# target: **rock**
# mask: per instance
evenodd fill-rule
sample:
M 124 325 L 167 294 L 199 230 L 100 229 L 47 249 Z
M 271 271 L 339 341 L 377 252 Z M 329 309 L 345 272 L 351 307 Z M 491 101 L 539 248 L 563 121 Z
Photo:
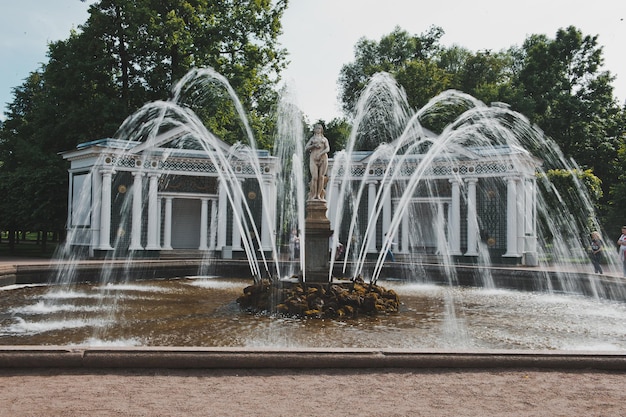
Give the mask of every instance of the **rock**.
M 400 303 L 397 293 L 371 283 L 366 284 L 360 276 L 350 282 L 343 284 L 332 283 L 327 286 L 305 286 L 298 284 L 288 288 L 276 283 L 272 283 L 268 280 L 263 280 L 258 284 L 246 287 L 237 301 L 241 308 L 256 313 L 275 313 L 299 317 L 314 318 L 348 318 L 360 315 L 370 315 L 394 313 L 398 311 Z

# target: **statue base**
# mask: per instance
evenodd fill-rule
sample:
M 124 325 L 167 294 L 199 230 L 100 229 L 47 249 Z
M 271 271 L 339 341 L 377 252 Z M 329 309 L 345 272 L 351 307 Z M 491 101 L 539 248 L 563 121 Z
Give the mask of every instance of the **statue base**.
M 329 260 L 330 256 L 329 245 L 329 239 L 334 232 L 330 229 L 330 222 L 326 216 L 327 207 L 325 200 L 308 200 L 306 209 L 305 230 L 305 278 L 306 282 L 319 283 L 326 283 L 330 282 L 329 275 Z

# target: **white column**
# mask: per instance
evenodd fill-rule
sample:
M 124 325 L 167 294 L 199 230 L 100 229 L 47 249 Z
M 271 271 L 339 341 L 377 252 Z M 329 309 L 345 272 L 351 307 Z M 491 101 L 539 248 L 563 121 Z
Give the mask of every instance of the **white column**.
M 478 256 L 478 239 L 479 235 L 476 203 L 476 185 L 478 180 L 475 178 L 466 179 L 468 185 L 467 196 L 467 250 L 465 255 L 470 256 Z
M 409 223 L 408 218 L 411 211 L 411 206 L 409 206 L 403 214 L 401 221 L 402 234 L 401 241 L 401 249 L 400 253 L 409 253 L 409 232 L 410 234 L 409 227 Z
M 220 220 L 218 224 L 217 233 L 217 250 L 222 250 L 223 247 L 226 246 L 227 222 L 227 202 L 228 198 L 226 194 L 225 186 L 223 181 L 220 181 L 219 186 L 218 204 L 219 206 L 217 215 Z
M 527 179 L 525 182 L 526 186 L 525 189 L 526 193 L 525 200 L 525 231 L 526 243 L 525 247 L 528 252 L 537 252 L 536 243 L 536 179 Z
M 163 243 L 163 249 L 168 250 L 172 250 L 171 242 L 172 230 L 172 207 L 173 197 L 166 197 L 165 200 L 164 218 Z
M 367 218 L 370 219 L 375 214 L 376 186 L 376 181 L 368 181 L 368 209 Z M 373 223 L 368 226 L 370 227 L 368 237 L 368 253 L 377 253 L 376 244 L 376 222 Z
M 517 192 L 517 199 L 516 203 L 517 213 L 517 232 L 516 230 L 517 238 L 517 251 L 520 255 L 524 253 L 526 249 L 525 246 L 525 219 L 524 215 L 525 203 L 525 199 L 526 195 L 525 186 L 523 179 L 519 178 L 516 180 Z
M 217 202 L 215 199 L 211 199 L 211 212 L 210 231 L 209 246 L 209 250 L 216 250 L 216 240 L 217 232 L 216 228 L 217 224 Z
M 157 202 L 157 245 L 162 248 L 162 242 L 161 238 L 162 228 L 162 203 L 163 199 L 158 197 Z
M 335 229 L 338 203 L 339 185 L 338 181 L 334 180 L 331 185 L 331 189 L 327 204 L 328 204 L 327 217 L 329 219 L 331 227 L 331 231 Z
M 447 243 L 445 239 L 445 230 L 444 228 L 446 223 L 444 219 L 445 207 L 445 203 L 440 201 L 436 203 L 437 210 L 436 213 L 436 225 L 434 229 L 437 237 L 437 245 L 436 254 L 440 255 L 446 253 L 448 249 L 447 247 Z
M 200 241 L 199 250 L 204 251 L 208 250 L 207 241 L 208 217 L 208 198 L 201 198 L 201 208 L 200 231 Z
M 449 226 L 450 254 L 453 255 L 461 255 L 461 243 L 460 224 L 461 226 L 460 217 L 460 186 L 459 181 L 455 179 L 450 180 L 451 186 L 451 204 L 449 212 Z
M 382 230 L 383 236 L 388 233 L 389 229 L 391 223 L 392 213 L 391 189 L 389 189 L 387 194 L 383 201 L 382 214 Z M 386 187 L 390 187 L 390 182 L 386 181 L 383 186 Z
M 524 264 L 528 266 L 538 266 L 538 261 L 536 227 L 536 180 L 533 178 L 527 178 L 524 182 L 525 187 L 524 232 L 525 243 L 524 248 Z
M 272 246 L 272 235 L 276 229 L 276 205 L 275 201 L 276 195 L 276 184 L 272 178 L 265 178 L 263 184 L 264 188 L 263 192 L 262 209 L 262 219 L 261 242 L 261 248 L 265 251 L 271 250 Z M 267 208 L 263 205 L 268 204 Z
M 241 231 L 236 221 L 235 216 L 241 223 L 242 219 L 242 198 L 241 194 L 238 190 L 234 190 L 233 203 L 234 204 L 233 211 L 233 215 L 232 240 L 232 247 L 233 251 L 242 251 L 241 240 Z M 240 182 L 239 186 L 242 187 L 243 180 L 237 180 Z
M 148 210 L 147 240 L 146 250 L 157 250 L 161 248 L 157 244 L 157 207 L 158 185 L 158 174 L 152 172 L 149 176 Z
M 131 231 L 131 240 L 129 250 L 140 250 L 144 248 L 141 245 L 142 210 L 142 178 L 144 174 L 140 172 L 133 172 L 132 174 L 134 178 L 133 187 L 132 213 L 131 222 L 132 226 Z
M 72 219 L 76 215 L 73 208 L 74 205 L 72 200 L 78 200 L 78 196 L 73 195 L 73 192 L 68 192 L 67 205 L 68 208 L 66 220 L 66 230 L 68 231 L 72 229 L 72 225 L 78 223 Z M 70 172 L 68 176 L 69 178 L 69 186 L 68 190 L 74 190 L 74 175 Z M 93 189 L 92 187 L 89 188 Z
M 93 218 L 92 219 L 92 231 L 90 252 L 90 256 L 93 256 L 93 250 L 100 247 L 101 225 L 101 211 L 102 203 L 101 199 L 102 193 L 102 175 L 95 173 L 91 175 L 92 183 L 92 191 L 91 198 L 93 202 L 92 211 Z
M 100 222 L 100 241 L 99 250 L 111 250 L 113 249 L 110 242 L 111 230 L 111 188 L 112 172 L 108 170 L 101 172 L 102 176 L 101 199 Z
M 519 255 L 517 245 L 517 215 L 518 211 L 517 204 L 517 192 L 516 179 L 512 177 L 507 179 L 507 250 L 503 257 L 518 257 Z

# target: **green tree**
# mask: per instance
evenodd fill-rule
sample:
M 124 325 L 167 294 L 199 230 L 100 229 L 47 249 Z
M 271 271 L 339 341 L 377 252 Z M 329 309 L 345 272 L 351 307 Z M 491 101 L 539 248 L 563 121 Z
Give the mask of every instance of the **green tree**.
M 0 131 L 0 191 L 3 196 L 0 206 L 1 227 L 9 231 L 11 236 L 18 231 L 46 231 L 62 232 L 67 212 L 66 207 L 67 175 L 66 167 L 59 162 L 58 154 L 50 152 L 50 133 L 38 129 L 39 123 L 49 118 L 51 113 L 46 98 L 46 91 L 41 74 L 36 71 L 28 77 L 23 86 L 14 89 L 15 100 L 9 104 L 8 116 Z
M 431 98 L 433 90 L 439 92 L 447 88 L 448 84 L 446 73 L 430 63 L 440 50 L 439 41 L 444 32 L 441 28 L 433 26 L 427 32 L 420 35 L 411 35 L 397 26 L 389 35 L 383 36 L 379 42 L 361 38 L 355 47 L 355 61 L 343 66 L 340 73 L 339 82 L 342 106 L 345 113 L 349 115 L 353 113 L 355 105 L 361 92 L 373 74 L 380 72 L 387 72 L 395 77 L 403 79 L 406 83 L 405 87 L 414 91 L 407 91 L 410 105 L 418 107 Z
M 547 205 L 546 209 L 541 212 L 547 214 L 558 212 L 563 214 L 570 213 L 575 223 L 576 228 L 586 236 L 598 226 L 599 220 L 595 215 L 603 193 L 601 185 L 602 181 L 590 170 L 577 170 L 551 169 L 538 177 L 539 190 L 543 193 L 544 201 Z
M 626 207 L 626 133 L 622 133 L 620 144 L 618 148 L 617 157 L 614 165 L 617 172 L 616 177 L 610 186 L 610 199 L 606 205 L 605 228 L 610 231 L 617 231 L 622 225 L 626 225 L 626 215 L 623 208 Z M 626 126 L 626 108 L 621 112 L 622 126 Z
M 124 119 L 147 101 L 169 99 L 171 85 L 193 67 L 211 66 L 229 80 L 249 113 L 252 128 L 256 131 L 258 145 L 268 148 L 274 124 L 272 112 L 276 94 L 274 90 L 285 62 L 286 52 L 278 47 L 277 39 L 281 29 L 280 20 L 288 0 L 228 0 L 220 1 L 198 0 L 100 0 L 89 7 L 90 18 L 66 39 L 50 44 L 48 51 L 49 62 L 30 75 L 23 85 L 14 90 L 14 101 L 10 104 L 0 131 L 0 182 L 3 193 L 12 193 L 11 199 L 5 196 L 0 204 L 1 227 L 18 229 L 31 228 L 64 229 L 67 198 L 67 176 L 65 163 L 56 153 L 73 148 L 79 143 L 113 135 Z M 185 104 L 196 109 L 210 129 L 230 142 L 240 140 L 242 131 L 231 105 L 226 104 L 223 92 L 216 92 L 215 97 L 197 97 L 192 91 Z
M 363 39 L 359 40 L 355 48 L 355 61 L 342 67 L 339 81 L 343 108 L 346 114 L 351 114 L 359 95 L 375 73 L 383 71 L 391 74 L 404 90 L 409 106 L 414 109 L 421 108 L 431 99 L 446 90 L 455 89 L 468 93 L 485 102 L 506 101 L 510 97 L 516 98 L 518 94 L 512 82 L 515 71 L 516 60 L 511 52 L 505 51 L 495 53 L 490 51 L 474 53 L 457 45 L 447 48 L 440 46 L 439 41 L 444 32 L 441 28 L 431 27 L 426 33 L 419 35 L 409 35 L 406 31 L 396 28 L 391 34 L 383 36 L 379 42 Z M 433 130 L 437 131 L 457 117 L 459 112 L 452 112 L 437 118 L 432 116 L 422 122 Z
M 503 102 L 527 117 L 557 143 L 567 159 L 574 158 L 583 170 L 591 169 L 596 176 L 602 179 L 603 196 L 598 207 L 602 216 L 606 214 L 609 201 L 621 172 L 626 169 L 617 151 L 624 138 L 624 110 L 619 107 L 613 95 L 613 76 L 602 68 L 603 59 L 597 36 L 585 36 L 575 26 L 557 31 L 555 38 L 551 39 L 544 35 L 530 35 L 521 47 L 514 46 L 500 52 L 486 51 L 473 52 L 456 45 L 445 49 L 438 44 L 443 32 L 440 28 L 433 28 L 425 34 L 412 36 L 397 28 L 390 34 L 382 37 L 380 42 L 360 39 L 355 48 L 355 61 L 342 67 L 339 80 L 343 109 L 349 116 L 360 93 L 376 72 L 385 71 L 392 75 L 404 90 L 411 107 L 420 108 L 430 99 L 447 89 L 455 89 L 465 92 L 486 103 Z M 423 125 L 437 133 L 467 108 L 461 105 L 433 109 L 421 119 Z M 368 147 L 375 147 L 381 140 L 376 138 Z M 369 134 L 370 139 L 377 135 Z
M 201 0 L 173 0 L 165 2 L 158 0 L 102 0 L 90 8 L 90 18 L 83 28 L 85 37 L 100 39 L 105 46 L 106 56 L 113 57 L 114 81 L 121 99 L 127 103 L 128 114 L 146 102 L 168 98 L 170 87 L 193 67 L 211 67 L 228 80 L 247 109 L 260 146 L 269 148 L 274 122 L 270 115 L 276 99 L 275 87 L 279 79 L 280 72 L 286 65 L 286 51 L 279 48 L 277 39 L 281 32 L 281 17 L 289 1 L 251 0 L 246 1 L 234 0 L 215 1 Z M 232 143 L 241 139 L 241 129 L 233 107 L 223 92 L 203 86 L 205 91 L 188 90 L 185 102 L 198 113 L 210 130 Z
M 504 102 L 509 103 L 513 95 L 514 97 L 512 82 L 514 73 L 513 70 L 514 59 L 511 51 L 506 51 L 494 52 L 486 50 L 466 55 L 464 61 L 461 65 L 456 74 L 457 84 L 454 84 L 454 88 L 467 93 L 486 103 L 497 102 Z
M 351 126 L 345 118 L 334 118 L 327 124 L 322 120 L 320 120 L 316 123 L 321 123 L 324 128 L 324 134 L 327 138 L 331 149 L 330 151 L 330 155 L 342 150 L 345 149 L 346 144 L 350 134 Z
M 515 83 L 523 95 L 523 103 L 513 103 L 513 107 L 520 107 L 526 116 L 557 143 L 567 158 L 572 158 L 584 169 L 592 169 L 595 175 L 602 179 L 603 195 L 599 209 L 602 216 L 606 217 L 610 203 L 608 200 L 621 169 L 617 163 L 619 144 L 623 141 L 624 127 L 622 112 L 614 97 L 612 83 L 614 77 L 607 71 L 602 70 L 603 58 L 597 36 L 585 36 L 576 27 L 570 27 L 558 30 L 553 40 L 544 35 L 532 35 L 524 43 L 520 52 L 520 61 Z
M 571 27 L 557 31 L 555 39 L 549 39 L 544 35 L 531 35 L 523 45 L 523 64 L 516 81 L 529 99 L 527 116 L 557 142 L 566 156 L 572 157 L 581 164 L 594 168 L 595 172 L 603 177 L 610 172 L 602 170 L 605 165 L 616 156 L 619 127 L 615 122 L 620 110 L 614 98 L 611 83 L 615 78 L 607 71 L 602 71 L 602 47 L 598 45 L 597 36 L 584 36 L 577 28 Z

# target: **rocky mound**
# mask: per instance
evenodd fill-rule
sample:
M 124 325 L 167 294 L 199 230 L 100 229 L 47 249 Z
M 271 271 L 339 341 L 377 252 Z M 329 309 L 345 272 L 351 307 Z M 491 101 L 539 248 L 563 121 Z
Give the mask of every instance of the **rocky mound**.
M 240 307 L 248 311 L 257 312 L 277 313 L 292 316 L 312 318 L 343 318 L 397 312 L 400 304 L 398 295 L 393 291 L 371 283 L 365 283 L 362 278 L 358 277 L 353 280 L 339 283 L 321 284 L 308 284 L 296 283 L 289 285 L 279 282 L 264 280 L 257 284 L 246 287 L 237 301 Z

